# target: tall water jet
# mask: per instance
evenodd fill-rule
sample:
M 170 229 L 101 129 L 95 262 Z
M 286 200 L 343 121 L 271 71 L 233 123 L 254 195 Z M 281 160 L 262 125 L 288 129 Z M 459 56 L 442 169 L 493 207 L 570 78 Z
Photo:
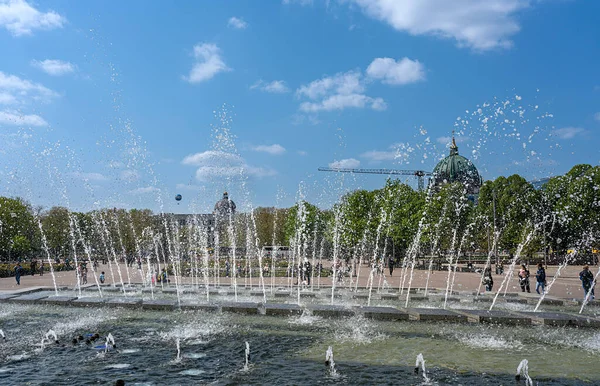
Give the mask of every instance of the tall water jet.
M 371 270 L 368 282 L 369 293 L 368 298 L 368 305 L 370 306 L 372 290 L 374 278 L 374 273 L 377 269 L 377 265 L 378 259 L 377 260 L 378 251 L 378 247 L 381 231 L 382 228 L 385 222 L 387 217 L 387 213 L 382 206 L 381 217 L 377 230 L 371 267 Z
M 514 257 L 513 258 L 510 265 L 500 286 L 495 295 L 491 305 L 489 309 L 491 311 L 493 308 L 500 293 L 506 284 L 508 287 L 508 281 L 513 273 L 516 262 L 520 256 L 523 249 L 531 240 L 534 234 L 537 230 L 537 227 L 532 228 L 525 238 L 525 239 L 518 247 Z
M 550 282 L 543 292 L 538 301 L 535 308 L 534 307 L 534 312 L 537 312 L 544 299 L 549 292 L 558 277 L 560 277 L 562 269 L 564 269 L 568 264 L 577 254 L 578 250 L 574 250 L 566 256 L 564 261 L 559 265 L 555 274 Z
M 472 222 L 472 223 L 468 225 L 463 235 L 460 243 L 455 261 L 452 278 L 450 289 L 450 293 L 452 293 L 456 276 L 458 262 L 460 258 L 463 246 L 465 245 L 466 240 L 471 234 L 471 232 L 474 226 L 475 226 L 475 222 Z
M 40 232 L 42 243 L 43 248 L 46 254 L 46 258 L 48 262 L 55 292 L 55 295 L 58 296 L 58 289 L 55 276 L 52 259 L 50 255 L 50 251 L 48 245 L 47 239 L 45 233 L 43 229 L 41 220 L 37 215 L 37 221 Z
M 499 239 L 500 235 L 500 231 L 496 231 L 498 232 L 494 232 L 494 237 L 490 249 L 489 249 L 487 257 L 486 262 L 482 271 L 477 290 L 477 296 L 479 296 L 481 292 L 481 286 L 483 282 L 485 271 L 488 267 L 491 267 L 491 259 L 493 255 Z
M 438 252 L 438 246 L 442 233 L 440 230 L 443 222 L 446 216 L 446 212 L 451 201 L 447 200 L 444 205 L 441 214 L 437 223 L 433 231 L 434 237 L 431 249 L 431 256 L 429 262 L 427 273 L 426 283 L 425 288 L 424 295 L 427 296 L 429 287 L 429 283 L 433 265 L 433 261 L 434 257 Z M 426 228 L 430 228 L 430 223 L 424 227 Z

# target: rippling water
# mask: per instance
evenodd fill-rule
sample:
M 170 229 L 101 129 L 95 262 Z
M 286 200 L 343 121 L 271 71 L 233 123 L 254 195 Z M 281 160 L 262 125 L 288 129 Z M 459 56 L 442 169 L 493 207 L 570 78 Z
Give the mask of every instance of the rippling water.
M 99 308 L 80 308 L 3 304 L 0 325 L 8 338 L 0 343 L 0 385 L 47 385 L 114 384 L 115 380 L 122 379 L 129 385 L 267 384 L 286 385 L 372 384 L 411 385 L 423 384 L 423 377 L 414 374 L 415 357 L 421 352 L 424 356 L 431 385 L 490 385 L 513 384 L 516 367 L 522 359 L 529 359 L 530 373 L 535 382 L 546 385 L 600 384 L 600 372 L 596 369 L 600 355 L 600 334 L 595 330 L 534 327 L 479 326 L 406 322 L 377 322 L 359 317 L 337 320 L 329 320 L 308 315 L 288 318 L 195 312 L 162 312 Z M 333 346 L 337 375 L 333 377 L 324 362 L 327 346 Z M 41 338 L 51 327 L 59 336 L 59 344 L 49 344 L 41 351 Z M 72 338 L 98 332 L 102 337 L 99 342 L 88 345 L 83 341 L 71 342 Z M 109 332 L 115 337 L 116 349 L 105 352 L 93 348 L 103 344 Z M 244 371 L 245 341 L 250 343 L 250 367 Z M 180 342 L 180 361 L 177 361 L 177 338 Z

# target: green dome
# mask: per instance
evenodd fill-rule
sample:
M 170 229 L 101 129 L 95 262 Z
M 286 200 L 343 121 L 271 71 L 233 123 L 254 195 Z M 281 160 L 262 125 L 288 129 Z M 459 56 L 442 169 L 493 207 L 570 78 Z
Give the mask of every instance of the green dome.
M 482 180 L 476 167 L 472 162 L 458 153 L 458 148 L 453 137 L 450 149 L 450 155 L 441 160 L 434 169 L 432 181 L 435 188 L 439 189 L 443 185 L 457 181 L 463 183 L 467 189 L 467 194 L 478 194 L 482 184 Z

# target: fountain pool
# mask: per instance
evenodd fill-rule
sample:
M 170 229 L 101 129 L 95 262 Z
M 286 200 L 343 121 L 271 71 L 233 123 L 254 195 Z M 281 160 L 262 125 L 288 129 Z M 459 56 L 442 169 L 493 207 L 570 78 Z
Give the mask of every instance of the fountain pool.
M 0 341 L 0 382 L 6 385 L 27 384 L 112 384 L 121 378 L 129 385 L 252 384 L 380 384 L 408 385 L 423 384 L 423 376 L 414 374 L 415 357 L 422 353 L 427 365 L 428 384 L 494 385 L 514 383 L 515 370 L 524 357 L 529 360 L 529 374 L 534 381 L 547 385 L 599 384 L 600 376 L 594 365 L 600 360 L 600 332 L 595 329 L 535 326 L 469 325 L 462 323 L 423 323 L 408 321 L 375 321 L 360 315 L 330 319 L 305 313 L 287 317 L 196 311 L 176 311 L 170 312 L 121 308 L 93 307 L 84 308 L 3 303 L 0 319 L 7 340 Z M 71 338 L 99 332 L 101 343 L 110 334 L 114 337 L 116 349 L 105 352 L 83 341 L 73 344 Z M 59 343 L 40 348 L 39 341 L 49 328 L 56 332 Z M 335 350 L 335 376 L 324 363 L 324 354 L 330 345 Z M 251 348 L 250 361 L 245 371 L 246 341 Z

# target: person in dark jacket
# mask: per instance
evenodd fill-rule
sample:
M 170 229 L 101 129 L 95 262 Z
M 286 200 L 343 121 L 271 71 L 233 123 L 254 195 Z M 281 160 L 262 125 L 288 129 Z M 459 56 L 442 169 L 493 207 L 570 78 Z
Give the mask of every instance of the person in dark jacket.
M 537 280 L 536 289 L 536 293 L 541 294 L 543 294 L 545 290 L 546 282 L 546 275 L 545 270 L 542 263 L 538 263 L 538 269 L 536 273 L 536 282 Z M 542 292 L 543 293 L 538 292 L 541 286 Z
M 530 291 L 530 273 L 525 264 L 523 264 L 518 274 L 519 280 L 519 284 L 523 292 L 527 291 L 528 294 Z
M 491 292 L 493 288 L 493 284 L 494 284 L 491 271 L 491 267 L 487 267 L 484 272 L 483 279 L 483 283 L 485 286 L 486 291 L 487 291 Z
M 583 266 L 583 270 L 579 273 L 579 277 L 582 283 L 582 285 L 584 292 L 584 300 L 587 296 L 589 292 L 591 292 L 590 296 L 591 295 L 590 299 L 594 299 L 594 288 L 593 286 L 594 276 L 590 270 L 588 265 Z
M 20 286 L 20 280 L 22 273 L 23 270 L 21 264 L 19 263 L 18 262 L 14 269 L 15 271 L 15 278 L 18 286 L 19 284 Z

